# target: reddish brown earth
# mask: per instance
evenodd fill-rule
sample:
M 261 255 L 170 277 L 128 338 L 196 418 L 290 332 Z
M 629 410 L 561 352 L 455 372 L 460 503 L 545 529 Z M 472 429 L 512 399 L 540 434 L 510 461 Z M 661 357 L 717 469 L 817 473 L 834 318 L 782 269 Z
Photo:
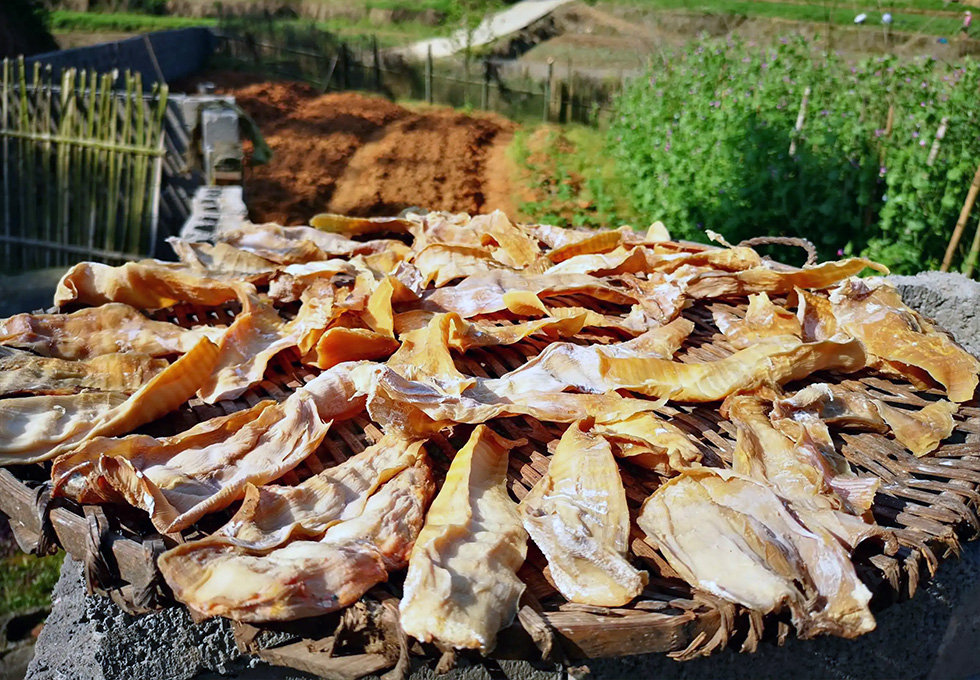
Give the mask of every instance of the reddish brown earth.
M 410 110 L 382 98 L 347 92 L 322 95 L 304 84 L 264 82 L 229 86 L 222 90 L 235 95 L 240 106 L 256 120 L 275 156 L 268 165 L 247 167 L 245 183 L 246 198 L 252 220 L 304 225 L 313 214 L 329 211 L 362 216 L 390 215 L 412 206 L 435 210 L 463 211 L 474 214 L 500 208 L 512 213 L 509 165 L 504 151 L 515 127 L 513 123 L 497 116 L 464 114 L 450 109 L 432 108 Z

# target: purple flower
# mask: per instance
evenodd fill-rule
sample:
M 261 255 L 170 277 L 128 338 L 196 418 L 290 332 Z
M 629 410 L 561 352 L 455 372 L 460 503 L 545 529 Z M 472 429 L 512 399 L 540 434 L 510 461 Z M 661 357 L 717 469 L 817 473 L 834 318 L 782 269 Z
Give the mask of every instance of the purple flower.
M 885 166 L 881 166 L 879 172 L 879 176 L 885 176 L 887 169 Z
M 838 257 L 842 257 L 844 255 L 844 251 L 841 247 L 841 249 L 838 249 L 837 254 Z
M 919 132 L 917 131 L 913 131 L 912 136 L 914 138 L 918 138 L 919 136 Z
M 874 133 L 874 134 L 876 138 L 880 137 L 884 134 L 885 130 L 883 129 L 876 129 Z
M 920 140 L 919 145 L 923 147 L 926 146 L 926 140 Z

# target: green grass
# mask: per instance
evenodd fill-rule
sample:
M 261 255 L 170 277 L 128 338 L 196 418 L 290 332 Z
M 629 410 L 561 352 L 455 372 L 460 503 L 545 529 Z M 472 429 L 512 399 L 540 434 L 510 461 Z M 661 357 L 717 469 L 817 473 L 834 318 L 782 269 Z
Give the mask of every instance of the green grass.
M 522 217 L 532 221 L 563 226 L 609 227 L 625 224 L 642 227 L 630 209 L 630 200 L 617 176 L 615 162 L 607 152 L 603 133 L 589 127 L 573 124 L 560 127 L 521 128 L 516 132 L 508 152 L 516 171 L 515 182 L 523 188 L 518 195 L 532 195 L 531 199 L 522 201 L 518 207 Z
M 205 18 L 194 18 L 123 13 L 99 13 L 58 10 L 51 13 L 51 27 L 53 31 L 66 32 L 70 31 L 83 32 L 146 32 L 200 26 L 217 26 L 217 19 Z
M 881 30 L 882 11 L 877 9 L 862 9 L 831 2 L 800 4 L 793 3 L 716 0 L 613 0 L 618 4 L 625 4 L 669 10 L 679 10 L 720 14 L 741 15 L 749 17 L 772 18 L 817 23 L 854 26 L 854 17 L 861 12 L 867 13 L 868 18 L 862 28 L 866 30 Z M 918 0 L 910 0 L 904 3 L 892 2 L 893 31 L 918 32 L 935 35 L 954 36 L 963 22 L 959 16 L 948 17 L 919 14 L 902 14 L 901 6 L 918 9 L 950 11 L 950 6 L 944 8 L 942 2 Z
M 339 36 L 354 37 L 376 36 L 381 47 L 400 45 L 429 38 L 447 35 L 456 27 L 445 24 L 437 25 L 430 25 L 419 22 L 409 21 L 392 23 L 384 25 L 373 23 L 364 18 L 356 21 L 338 19 L 316 22 L 316 27 Z
M 168 30 L 196 26 L 217 27 L 219 22 L 212 18 L 193 18 L 124 13 L 109 14 L 58 10 L 52 13 L 51 29 L 58 33 L 146 32 Z M 431 37 L 446 35 L 454 29 L 446 24 L 433 26 L 414 21 L 408 21 L 380 25 L 370 22 L 366 17 L 358 20 L 335 19 L 316 23 L 316 28 L 346 37 L 362 37 L 375 35 L 382 47 L 402 44 Z M 296 20 L 276 22 L 283 25 L 292 24 L 310 25 L 308 21 Z
M 50 596 L 59 575 L 64 553 L 39 558 L 19 553 L 0 560 L 0 616 L 33 608 L 50 606 Z

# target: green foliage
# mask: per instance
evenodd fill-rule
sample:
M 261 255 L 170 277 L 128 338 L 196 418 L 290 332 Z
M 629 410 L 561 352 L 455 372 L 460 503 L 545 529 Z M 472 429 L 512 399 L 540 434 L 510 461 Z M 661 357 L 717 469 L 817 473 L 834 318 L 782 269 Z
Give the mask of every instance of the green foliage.
M 51 26 L 54 31 L 102 32 L 106 31 L 135 32 L 164 30 L 197 26 L 213 26 L 217 24 L 217 19 L 151 15 L 143 14 L 115 13 L 107 14 L 59 10 L 51 13 Z
M 952 65 L 929 59 L 901 61 L 894 57 L 879 57 L 852 64 L 834 55 L 818 58 L 804 39 L 784 40 L 773 48 L 758 48 L 734 42 L 702 42 L 654 67 L 653 71 L 633 82 L 620 99 L 607 139 L 637 213 L 664 220 L 674 235 L 703 240 L 703 228 L 718 231 L 734 242 L 762 234 L 802 236 L 814 241 L 824 257 L 861 253 L 882 261 L 897 272 L 912 272 L 939 264 L 980 154 L 977 101 L 980 64 Z M 944 115 L 950 121 L 933 166 L 928 165 L 931 145 Z M 801 134 L 793 132 L 806 86 L 812 89 Z M 889 105 L 895 111 L 892 134 L 886 134 Z M 795 137 L 795 154 L 788 152 Z
M 64 553 L 38 558 L 30 555 L 18 554 L 0 559 L 0 616 L 29 609 L 50 605 L 50 596 L 59 575 Z

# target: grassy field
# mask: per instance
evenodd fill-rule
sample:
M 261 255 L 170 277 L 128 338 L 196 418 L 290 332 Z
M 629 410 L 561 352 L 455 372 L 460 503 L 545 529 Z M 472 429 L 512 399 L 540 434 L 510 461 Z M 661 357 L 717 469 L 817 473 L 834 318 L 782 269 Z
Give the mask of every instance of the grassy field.
M 882 30 L 881 19 L 885 11 L 877 8 L 862 8 L 854 3 L 754 1 L 709 0 L 612 0 L 615 4 L 686 12 L 724 14 L 838 25 L 854 25 L 854 17 L 861 12 L 868 15 L 863 27 L 867 30 Z M 956 34 L 962 24 L 962 14 L 937 0 L 908 0 L 904 2 L 890 2 L 893 18 L 892 31 L 917 32 L 940 36 L 950 36 Z
M 125 13 L 95 13 L 58 10 L 52 13 L 51 30 L 57 34 L 85 33 L 137 33 L 158 31 L 197 26 L 217 27 L 219 22 L 213 18 L 195 18 Z M 414 20 L 380 25 L 370 21 L 366 17 L 358 20 L 337 19 L 315 22 L 317 28 L 339 35 L 348 36 L 364 36 L 375 35 L 382 46 L 396 45 L 446 34 L 454 27 L 446 25 L 429 25 Z M 310 22 L 295 20 L 278 22 L 284 24 L 293 23 L 309 25 Z
M 101 13 L 58 10 L 51 13 L 51 29 L 55 32 L 145 32 L 174 29 L 195 26 L 217 26 L 217 19 L 207 18 L 194 18 L 160 15 L 151 15 L 128 13 Z

